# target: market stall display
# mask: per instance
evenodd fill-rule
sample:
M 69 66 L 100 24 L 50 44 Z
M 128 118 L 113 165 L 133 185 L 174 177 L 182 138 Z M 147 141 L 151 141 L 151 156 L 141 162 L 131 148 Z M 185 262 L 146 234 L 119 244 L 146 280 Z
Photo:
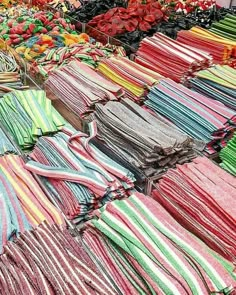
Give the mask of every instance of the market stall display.
M 159 202 L 179 223 L 203 240 L 207 245 L 234 264 L 236 260 L 235 229 L 235 205 L 236 183 L 235 178 L 226 172 L 206 158 L 202 157 L 198 157 L 188 164 L 180 165 L 175 169 L 169 170 L 156 185 L 157 189 L 153 193 L 153 198 Z
M 235 295 L 236 233 L 235 187 L 236 159 L 235 141 L 236 121 L 235 87 L 236 69 L 235 9 L 220 8 L 213 0 L 200 1 L 112 0 L 36 0 L 20 2 L 4 0 L 0 5 L 0 33 L 3 40 L 0 44 L 0 139 L 0 294 L 5 295 L 100 295 L 160 294 L 167 295 L 205 295 L 214 294 Z
M 157 113 L 161 114 L 172 122 L 184 132 L 193 138 L 199 139 L 205 142 L 206 146 L 205 151 L 208 154 L 213 154 L 219 151 L 224 145 L 225 147 L 227 141 L 235 130 L 236 124 L 235 110 L 229 108 L 223 104 L 217 101 L 190 90 L 182 85 L 175 82 L 169 79 L 162 79 L 160 83 L 152 88 L 148 96 L 148 100 L 144 102 L 146 105 Z

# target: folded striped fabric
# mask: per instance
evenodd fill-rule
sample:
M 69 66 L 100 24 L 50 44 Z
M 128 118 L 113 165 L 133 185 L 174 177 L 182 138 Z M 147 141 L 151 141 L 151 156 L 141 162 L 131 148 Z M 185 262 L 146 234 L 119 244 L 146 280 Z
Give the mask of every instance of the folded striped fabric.
M 99 73 L 100 73 L 108 79 L 123 87 L 125 91 L 126 97 L 127 97 L 137 102 L 144 99 L 150 87 L 157 83 L 162 76 L 154 71 L 140 65 L 124 57 L 112 57 L 108 59 L 103 59 L 99 64 L 97 69 Z
M 205 29 L 198 27 L 194 27 L 188 31 L 183 30 L 179 31 L 177 37 L 177 41 L 184 45 L 189 46 L 193 44 L 195 48 L 201 50 L 206 51 L 212 55 L 214 63 L 224 63 L 231 57 L 235 57 L 236 42 L 230 40 L 219 36 Z
M 13 187 L 6 176 L 4 172 L 4 167 L 0 164 L 0 212 L 0 216 L 1 220 L 0 225 L 0 254 L 3 250 L 3 246 L 5 246 L 8 240 L 11 240 L 16 237 L 21 233 L 25 231 L 30 229 L 31 227 L 22 208 L 15 191 Z M 1 160 L 2 163 L 2 157 Z
M 220 164 L 221 167 L 229 172 L 234 175 L 236 175 L 236 134 L 234 134 L 233 138 L 228 142 L 226 147 L 222 149 L 220 153 L 220 157 L 222 161 Z
M 14 137 L 16 141 L 22 149 L 27 149 L 34 145 L 38 137 L 45 134 L 54 133 L 61 129 L 65 122 L 61 115 L 52 106 L 51 101 L 46 96 L 44 91 L 40 90 L 29 90 L 25 91 L 15 91 L 4 95 L 0 102 L 0 118 L 7 129 Z
M 10 153 L 17 154 L 17 152 L 16 148 L 11 142 L 3 130 L 1 126 L 0 127 L 0 155 L 2 155 Z
M 103 153 L 90 142 L 96 134 L 95 127 L 90 125 L 90 136 L 79 131 L 75 133 L 73 129 L 65 129 L 52 137 L 43 137 L 39 139 L 33 151 L 30 155 L 33 160 L 26 164 L 26 169 L 43 177 L 43 181 L 50 192 L 54 200 L 69 219 L 76 219 L 75 222 L 87 217 L 93 210 L 101 206 L 112 199 L 126 197 L 133 188 L 135 180 L 133 174 L 110 158 Z
M 79 62 L 75 61 L 62 68 L 51 73 L 45 84 L 48 90 L 54 93 L 57 97 L 59 99 L 72 110 L 80 116 L 82 117 L 93 111 L 95 104 L 99 102 L 104 103 L 110 100 L 116 100 L 122 96 L 123 92 L 122 87 L 111 82 L 107 79 L 101 76 L 92 69 L 86 65 Z
M 191 85 L 192 89 L 207 96 L 217 100 L 223 103 L 227 106 L 235 110 L 236 110 L 236 85 L 235 81 L 236 77 L 236 70 L 226 65 L 222 66 L 223 65 L 216 65 L 216 66 L 197 72 L 195 78 L 191 79 Z
M 23 160 L 19 156 L 15 155 L 8 155 L 0 158 L 0 169 L 2 173 L 10 184 L 12 188 L 12 192 L 8 192 L 16 195 L 18 199 L 30 225 L 34 227 L 38 225 L 44 221 L 46 221 L 50 224 L 64 225 L 64 219 L 59 211 L 51 203 L 41 189 L 31 174 L 25 169 Z
M 117 200 L 108 204 L 98 212 L 97 218 L 86 224 L 83 234 L 83 239 L 101 262 L 113 276 L 115 281 L 120 288 L 122 294 L 170 294 L 177 295 L 192 294 L 196 295 L 201 294 L 234 294 L 235 290 L 235 282 L 227 271 L 209 252 L 209 248 L 194 237 L 176 222 L 170 214 L 159 204 L 150 198 L 141 194 L 136 193 L 124 200 Z M 233 265 L 230 263 L 226 263 L 229 272 L 233 272 Z
M 211 32 L 222 37 L 233 41 L 236 42 L 236 30 L 235 32 L 236 26 L 236 17 L 235 15 L 227 14 L 224 19 L 219 21 L 220 22 L 214 22 L 211 27 L 210 29 L 210 33 Z
M 31 69 L 32 73 L 37 74 L 38 73 L 44 77 L 48 77 L 48 76 L 52 71 L 65 65 L 69 63 L 74 60 L 80 61 L 92 68 L 96 68 L 100 59 L 108 57 L 113 55 L 122 56 L 126 55 L 124 48 L 120 46 L 116 46 L 109 44 L 104 45 L 100 42 L 96 42 L 95 44 L 88 43 L 82 44 L 73 44 L 68 47 L 58 48 L 51 48 L 46 50 L 44 55 L 36 60 L 32 65 Z
M 209 67 L 212 63 L 212 59 L 208 52 L 202 51 L 193 47 L 183 44 L 166 36 L 161 33 L 157 33 L 152 37 L 147 37 L 143 39 L 136 54 L 135 61 L 139 64 L 164 76 L 172 79 L 177 82 L 184 82 L 188 81 L 189 77 L 192 77 L 193 73 L 204 68 Z
M 177 163 L 182 163 L 192 159 L 195 155 L 192 149 L 193 142 L 191 138 L 169 125 L 159 116 L 155 117 L 133 102 L 128 99 L 123 99 L 122 103 L 116 102 L 109 102 L 104 106 L 100 104 L 96 105 L 95 119 L 98 126 L 98 134 L 96 144 L 107 153 L 118 159 L 123 165 L 135 173 L 135 176 L 141 179 L 144 177 L 153 175 L 162 172 L 166 169 L 173 166 Z
M 149 108 L 171 120 L 172 122 L 184 132 L 194 138 L 199 139 L 205 142 L 206 146 L 205 150 L 207 154 L 212 154 L 219 151 L 224 146 L 225 146 L 228 139 L 232 134 L 236 126 L 236 115 L 235 111 L 227 107 L 223 104 L 217 101 L 190 90 L 182 85 L 175 82 L 169 79 L 162 79 L 160 83 L 152 88 L 148 96 L 148 100 L 144 102 Z
M 178 222 L 201 239 L 211 248 L 227 259 L 235 264 L 236 260 L 236 205 L 236 183 L 235 178 L 216 165 L 208 159 L 204 157 L 198 157 L 191 163 L 177 166 L 177 169 L 170 169 L 157 184 L 157 188 L 153 193 L 153 197 L 164 207 L 165 207 Z
M 116 295 L 117 293 L 114 288 L 104 277 L 86 253 L 82 245 L 73 238 L 67 230 L 62 230 L 56 226 L 50 226 L 46 224 L 42 224 L 37 229 L 23 233 L 15 242 L 10 242 L 4 247 L 5 252 L 0 258 L 0 282 L 2 294 L 21 295 L 31 294 L 32 295 L 44 294 L 79 295 L 85 294 L 98 295 Z

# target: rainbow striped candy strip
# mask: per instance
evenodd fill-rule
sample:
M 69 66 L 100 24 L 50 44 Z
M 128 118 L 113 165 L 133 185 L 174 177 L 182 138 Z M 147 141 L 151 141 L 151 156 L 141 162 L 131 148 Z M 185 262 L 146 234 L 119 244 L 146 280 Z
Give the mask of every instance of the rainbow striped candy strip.
M 192 294 L 210 294 L 216 292 L 224 294 L 230 294 L 234 289 L 234 280 L 218 261 L 209 253 L 209 249 L 196 239 L 175 221 L 168 212 L 156 202 L 150 198 L 141 194 L 136 193 L 124 200 L 117 200 L 110 203 L 97 212 L 97 218 L 86 224 L 83 236 L 84 240 L 99 259 L 108 269 L 116 282 L 124 294 L 173 294 L 177 295 Z M 226 263 L 232 271 L 234 266 Z

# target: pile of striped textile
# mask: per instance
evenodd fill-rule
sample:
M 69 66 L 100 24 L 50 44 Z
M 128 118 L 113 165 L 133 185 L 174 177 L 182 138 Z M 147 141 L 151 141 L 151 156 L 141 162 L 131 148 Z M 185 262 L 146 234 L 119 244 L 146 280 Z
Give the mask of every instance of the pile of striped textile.
M 164 294 L 183 295 L 192 294 L 196 295 L 203 294 L 235 294 L 235 282 L 231 276 L 233 271 L 233 265 L 216 254 L 213 256 L 207 246 L 200 242 L 176 222 L 166 210 L 155 201 L 148 197 L 137 193 L 124 200 L 117 200 L 110 203 L 96 213 L 98 218 L 86 223 L 82 236 L 84 241 L 94 253 L 101 263 L 113 276 L 114 280 L 121 290 L 121 294 Z M 227 270 L 221 265 L 220 261 L 222 261 Z
M 236 41 L 232 41 L 228 39 L 219 36 L 205 29 L 198 27 L 194 27 L 188 31 L 183 30 L 179 31 L 177 37 L 177 41 L 184 45 L 189 46 L 195 45 L 196 50 L 202 50 L 206 51 L 212 55 L 214 63 L 224 63 L 232 57 L 236 57 L 236 51 L 235 53 L 236 45 Z
M 220 166 L 227 171 L 235 176 L 236 176 L 236 134 L 234 134 L 233 138 L 230 140 L 225 148 L 221 150 L 220 155 L 220 157 L 222 161 L 222 163 L 220 163 Z
M 121 87 L 113 83 L 102 77 L 92 69 L 85 64 L 75 61 L 62 68 L 51 73 L 45 84 L 48 89 L 55 94 L 58 99 L 59 99 L 74 112 L 82 117 L 94 110 L 94 105 L 99 102 L 104 103 L 110 100 L 117 100 L 123 95 L 123 91 Z
M 85 218 L 95 209 L 101 206 L 105 203 L 113 199 L 125 197 L 129 195 L 129 191 L 133 189 L 135 180 L 133 174 L 118 164 L 95 147 L 90 141 L 94 137 L 93 130 L 90 130 L 90 136 L 79 131 L 75 133 L 73 129 L 65 128 L 60 132 L 52 137 L 41 137 L 38 141 L 33 151 L 30 155 L 32 160 L 26 163 L 26 169 L 41 176 L 52 197 L 67 217 L 77 222 Z
M 236 263 L 236 179 L 232 176 L 205 157 L 198 157 L 191 163 L 182 165 L 178 165 L 176 169 L 170 169 L 157 184 L 157 189 L 153 191 L 153 198 L 159 202 L 180 224 L 204 241 L 208 246 L 231 262 Z
M 111 56 L 111 55 L 124 56 L 126 55 L 125 51 L 123 47 L 111 45 L 111 44 L 104 45 L 101 43 L 97 42 L 94 44 L 87 43 L 81 44 L 73 44 L 68 47 L 58 48 L 53 48 L 47 49 L 42 57 L 36 59 L 36 60 L 32 65 L 32 72 L 41 74 L 44 77 L 48 77 L 49 74 L 56 69 L 65 65 L 69 63 L 74 60 L 77 60 L 82 62 L 93 68 L 96 68 L 99 61 L 103 58 Z
M 51 203 L 46 196 L 36 181 L 31 174 L 25 169 L 25 165 L 23 161 L 19 156 L 15 155 L 8 155 L 0 158 L 0 170 L 2 174 L 2 182 L 4 182 L 4 179 L 9 188 L 6 192 L 12 200 L 16 196 L 20 205 L 21 206 L 28 221 L 30 225 L 34 227 L 37 226 L 44 221 L 46 221 L 50 224 L 56 224 L 60 225 L 64 224 L 64 219 L 61 214 Z M 16 215 L 16 217 L 12 216 L 12 218 L 20 217 L 20 208 L 18 211 L 17 207 L 13 207 L 19 212 Z M 2 223 L 3 228 L 6 224 L 3 219 L 7 217 L 3 215 L 0 217 L 3 218 Z M 5 195 L 7 199 L 7 195 L 5 194 Z
M 8 243 L 4 249 L 4 253 L 0 258 L 0 286 L 1 294 L 22 295 L 32 295 L 47 294 L 54 295 L 58 294 L 65 295 L 80 295 L 84 294 L 99 295 L 115 295 L 117 294 L 113 286 L 106 280 L 86 253 L 82 245 L 73 238 L 67 230 L 63 230 L 56 226 L 50 226 L 46 224 L 42 224 L 37 229 L 26 232 L 19 237 L 16 241 Z
M 138 103 L 145 99 L 146 95 L 151 87 L 159 81 L 162 77 L 161 75 L 128 59 L 124 57 L 112 57 L 108 59 L 103 59 L 99 64 L 97 69 L 99 73 L 100 73 L 105 77 L 110 80 L 123 87 L 125 91 L 126 97 Z
M 192 89 L 207 96 L 217 100 L 223 103 L 227 106 L 235 110 L 236 110 L 236 70 L 226 65 L 222 66 L 223 65 L 216 65 L 216 66 L 197 72 L 195 78 L 191 80 L 191 85 Z
M 57 111 L 52 107 L 51 102 L 46 96 L 44 91 L 40 90 L 27 90 L 25 91 L 15 91 L 4 95 L 0 102 L 0 119 L 6 128 L 14 137 L 16 141 L 22 149 L 27 149 L 33 146 L 37 140 L 38 137 L 45 134 L 54 133 L 61 129 L 61 128 L 65 123 L 65 121 Z
M 189 78 L 193 76 L 193 73 L 199 70 L 209 67 L 212 63 L 212 59 L 208 52 L 200 51 L 200 50 L 190 46 L 187 46 L 160 33 L 156 33 L 153 37 L 147 37 L 142 40 L 139 47 L 135 61 L 139 64 L 160 74 L 164 76 L 172 79 L 177 82 L 186 82 Z
M 219 151 L 222 147 L 226 145 L 227 140 L 229 139 L 236 127 L 236 112 L 217 101 L 190 90 L 182 85 L 175 82 L 169 79 L 162 79 L 158 85 L 152 88 L 148 96 L 148 100 L 144 102 L 149 108 L 162 115 L 171 121 L 184 132 L 194 138 L 202 140 L 207 144 L 205 150 L 207 154 L 213 154 Z
M 191 138 L 166 123 L 161 116 L 154 116 L 139 106 L 129 99 L 123 99 L 122 103 L 116 102 L 108 102 L 105 106 L 98 104 L 96 106 L 95 118 L 98 128 L 98 134 L 96 144 L 107 153 L 113 156 L 126 167 L 134 173 L 136 177 L 140 180 L 144 177 L 160 173 L 170 167 L 172 167 L 177 163 L 182 163 L 191 160 L 195 155 L 192 148 L 193 142 Z

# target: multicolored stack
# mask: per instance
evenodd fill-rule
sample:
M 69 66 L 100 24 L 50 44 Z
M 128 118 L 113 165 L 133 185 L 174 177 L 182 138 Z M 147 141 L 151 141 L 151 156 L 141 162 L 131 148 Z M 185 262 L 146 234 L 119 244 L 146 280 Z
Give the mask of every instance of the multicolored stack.
M 109 101 L 105 106 L 98 104 L 96 106 L 95 118 L 98 128 L 97 145 L 111 156 L 114 157 L 126 167 L 136 174 L 134 175 L 140 179 L 160 173 L 173 166 L 177 163 L 182 163 L 191 160 L 195 155 L 192 149 L 193 141 L 186 135 L 166 123 L 161 116 L 155 117 L 133 102 L 128 99 L 123 99 L 122 103 Z
M 36 12 L 32 15 L 30 9 L 29 11 L 25 10 L 25 13 L 20 16 L 16 13 L 13 17 L 10 18 L 6 17 L 0 24 L 0 33 L 3 38 L 7 43 L 7 44 L 12 46 L 16 46 L 34 36 L 38 36 L 41 34 L 46 34 L 52 31 L 56 33 L 76 33 L 74 30 L 75 26 L 71 24 L 70 19 L 65 19 L 60 17 L 60 13 L 53 13 L 49 11 L 42 11 Z
M 217 101 L 190 90 L 182 85 L 175 82 L 169 79 L 162 79 L 160 83 L 152 88 L 148 96 L 148 100 L 144 102 L 149 108 L 164 116 L 172 122 L 184 132 L 194 138 L 199 139 L 205 142 L 206 146 L 205 150 L 207 154 L 213 154 L 219 151 L 222 147 L 226 145 L 228 139 L 230 138 L 236 127 L 236 112 Z
M 214 22 L 211 27 L 210 30 L 212 32 L 224 38 L 226 38 L 236 42 L 236 31 L 235 33 L 236 25 L 236 17 L 235 15 L 227 14 L 226 17 L 218 22 Z
M 231 140 L 230 140 L 225 148 L 221 150 L 220 155 L 220 157 L 222 161 L 220 164 L 221 167 L 230 173 L 236 176 L 236 136 L 235 134 Z
M 117 294 L 114 288 L 103 276 L 86 253 L 82 245 L 77 242 L 70 234 L 67 230 L 63 230 L 56 226 L 50 226 L 46 224 L 42 224 L 37 229 L 24 233 L 14 242 L 9 242 L 4 249 L 4 253 L 0 258 L 0 282 L 2 294 L 20 295 L 33 294 L 64 294 L 71 295 L 75 294 L 108 295 L 115 295 Z
M 1 97 L 6 93 L 14 90 L 18 90 L 23 89 L 28 87 L 23 86 L 23 84 L 21 80 L 21 73 L 20 68 L 18 65 L 12 52 L 7 48 L 5 43 L 0 39 L 0 97 Z
M 194 47 L 197 49 L 206 51 L 212 55 L 214 63 L 218 63 L 222 64 L 227 62 L 231 57 L 236 57 L 236 40 L 232 41 L 217 35 L 205 29 L 198 27 L 194 27 L 188 31 L 181 30 L 178 34 L 177 41 L 183 45 L 192 46 L 194 43 Z
M 153 198 L 159 202 L 180 224 L 204 241 L 208 246 L 231 262 L 236 263 L 236 196 L 236 182 L 235 178 L 216 165 L 205 157 L 198 157 L 190 163 L 179 166 L 175 169 L 170 169 L 157 184 L 157 188 L 153 193 Z
M 130 191 L 133 189 L 135 180 L 132 173 L 118 164 L 103 153 L 90 142 L 94 136 L 94 126 L 91 125 L 90 136 L 79 131 L 75 132 L 75 130 L 67 128 L 52 137 L 41 137 L 38 141 L 33 151 L 30 155 L 33 160 L 26 163 L 26 167 L 28 170 L 43 177 L 42 179 L 51 195 L 54 200 L 69 219 L 73 219 L 77 218 L 75 222 L 88 217 L 93 210 L 114 199 L 128 196 Z
M 60 213 L 49 201 L 31 174 L 24 168 L 24 164 L 21 158 L 15 155 L 8 155 L 0 158 L 0 197 L 1 223 L 0 230 L 0 255 L 3 251 L 3 247 L 7 244 L 8 240 L 13 240 L 21 234 L 30 229 L 37 226 L 46 220 L 50 224 L 64 225 L 64 219 Z
M 4 155 L 5 154 L 17 154 L 17 150 L 13 143 L 11 142 L 5 132 L 5 128 L 3 131 L 3 128 L 0 124 L 0 156 Z
M 236 70 L 228 66 L 217 65 L 202 71 L 197 72 L 194 79 L 191 79 L 190 84 L 191 82 L 191 88 L 196 91 L 221 102 L 232 109 L 236 110 Z
M 140 102 L 145 99 L 146 94 L 147 94 L 149 89 L 154 85 L 158 83 L 158 82 L 162 77 L 161 75 L 138 64 L 124 57 L 112 57 L 108 59 L 103 59 L 99 64 L 97 69 L 99 73 L 100 73 L 108 79 L 123 87 L 125 91 L 126 97 L 127 97 L 137 102 Z
M 19 234 L 24 232 L 25 230 L 29 230 L 31 227 L 22 208 L 21 203 L 17 197 L 16 192 L 8 179 L 7 174 L 8 171 L 5 171 L 5 164 L 3 167 L 2 163 L 9 157 L 5 157 L 0 159 L 0 204 L 1 202 L 0 211 L 1 220 L 0 233 L 0 255 L 3 250 L 3 248 L 6 244 L 8 240 L 12 240 L 13 238 L 18 236 Z
M 80 61 L 86 64 L 92 68 L 96 68 L 100 60 L 107 57 L 112 56 L 125 56 L 126 53 L 123 47 L 109 44 L 104 45 L 98 41 L 94 44 L 86 42 L 88 43 L 82 43 L 72 44 L 68 46 L 61 48 L 54 47 L 45 50 L 44 54 L 34 59 L 31 65 L 30 72 L 34 75 L 40 74 L 43 77 L 48 77 L 49 73 L 56 69 L 61 67 L 75 60 Z M 84 34 L 81 34 L 77 36 L 84 36 L 84 38 L 88 35 Z M 17 47 L 16 51 L 19 49 Z
M 194 47 L 189 46 L 185 45 L 180 42 L 173 40 L 166 36 L 160 33 L 156 33 L 153 37 L 148 37 L 142 40 L 139 47 L 135 61 L 143 66 L 156 72 L 164 76 L 172 79 L 177 82 L 186 82 L 189 78 L 193 76 L 193 73 L 204 68 L 209 67 L 212 63 L 212 59 L 208 52 L 200 51 Z
M 104 103 L 111 100 L 118 100 L 124 93 L 122 87 L 111 82 L 105 78 L 101 76 L 88 66 L 81 62 L 74 61 L 68 65 L 62 68 L 51 73 L 45 84 L 47 90 L 55 94 L 57 98 L 61 100 L 68 108 L 77 114 L 81 117 L 83 117 L 87 115 L 94 110 L 94 105 L 99 102 Z
M 15 91 L 4 95 L 0 102 L 0 118 L 7 129 L 14 137 L 16 141 L 22 149 L 28 149 L 32 147 L 40 136 L 45 134 L 54 133 L 60 130 L 65 123 L 65 121 L 57 111 L 52 107 L 51 102 L 46 96 L 44 91 L 40 90 L 27 90 L 25 91 Z
M 217 260 L 209 253 L 209 249 L 205 245 L 201 243 L 174 220 L 172 216 L 160 205 L 149 197 L 137 193 L 124 200 L 117 200 L 110 203 L 97 212 L 97 218 L 86 224 L 83 235 L 83 239 L 88 246 L 94 253 L 95 256 L 114 278 L 114 280 L 121 290 L 121 294 L 172 294 L 176 295 L 199 294 L 234 294 L 235 281 Z M 228 268 L 229 272 L 233 273 L 233 264 L 223 261 Z M 218 256 L 218 259 L 224 260 Z

